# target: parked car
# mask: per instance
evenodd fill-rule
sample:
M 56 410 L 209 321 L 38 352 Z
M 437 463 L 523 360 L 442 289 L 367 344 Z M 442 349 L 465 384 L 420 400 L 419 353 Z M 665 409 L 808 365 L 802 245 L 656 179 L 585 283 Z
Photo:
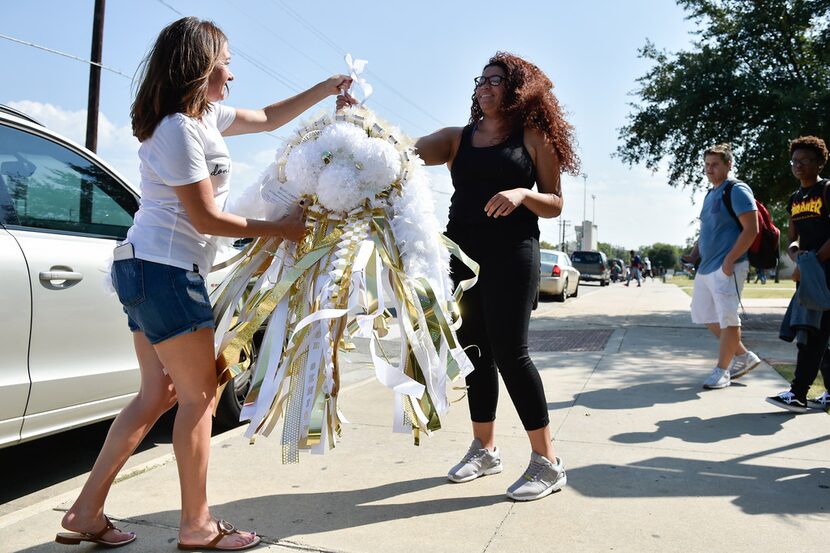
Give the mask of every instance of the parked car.
M 569 297 L 576 297 L 578 293 L 580 273 L 573 266 L 567 254 L 561 251 L 540 249 L 541 259 L 540 294 L 553 295 L 556 301 L 564 302 Z
M 138 365 L 125 315 L 116 297 L 105 290 L 104 281 L 116 242 L 125 238 L 139 204 L 137 190 L 98 156 L 15 110 L 0 105 L 0 297 L 0 448 L 115 416 L 137 392 L 139 383 Z M 219 405 L 224 419 L 238 418 L 240 396 L 244 397 L 249 371 L 227 389 Z M 215 287 L 222 275 L 213 274 L 208 280 L 208 288 Z M 244 355 L 247 361 L 256 356 L 253 344 Z
M 607 286 L 611 281 L 610 266 L 606 257 L 605 253 L 597 251 L 574 251 L 571 256 L 571 260 L 574 266 L 580 273 L 580 279 L 586 281 L 599 281 L 601 286 Z

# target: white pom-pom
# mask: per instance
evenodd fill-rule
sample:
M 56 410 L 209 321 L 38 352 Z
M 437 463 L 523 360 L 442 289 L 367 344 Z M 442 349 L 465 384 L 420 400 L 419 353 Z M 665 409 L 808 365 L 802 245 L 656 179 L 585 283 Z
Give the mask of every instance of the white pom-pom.
M 346 160 L 334 160 L 320 173 L 317 185 L 317 197 L 320 205 L 331 211 L 340 212 L 350 211 L 358 206 L 365 198 L 356 178 L 356 168 Z

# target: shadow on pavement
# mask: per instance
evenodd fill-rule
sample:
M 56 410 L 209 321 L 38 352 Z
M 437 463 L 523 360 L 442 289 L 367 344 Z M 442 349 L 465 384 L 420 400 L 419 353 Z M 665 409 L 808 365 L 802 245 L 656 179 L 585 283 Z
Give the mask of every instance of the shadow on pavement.
M 594 409 L 617 410 L 647 408 L 659 404 L 670 404 L 697 399 L 702 391 L 699 383 L 693 383 L 651 382 L 618 388 L 609 388 L 584 392 L 577 395 L 570 401 L 548 403 L 548 410 L 557 410 L 579 405 Z M 636 378 L 644 378 L 643 374 Z M 645 377 L 651 379 L 651 375 Z
M 705 461 L 667 457 L 657 457 L 628 465 L 615 465 L 601 464 L 568 470 L 568 486 L 586 496 L 600 498 L 690 497 L 688 498 L 734 496 L 732 503 L 748 514 L 777 514 L 783 516 L 826 512 L 830 503 L 830 468 L 824 467 L 805 470 L 795 468 L 751 465 L 735 460 L 723 462 Z
M 746 413 L 739 413 L 707 419 L 702 419 L 695 416 L 656 422 L 657 429 L 652 432 L 633 432 L 620 434 L 610 437 L 612 441 L 619 443 L 634 444 L 655 442 L 665 438 L 673 437 L 691 443 L 714 443 L 747 435 L 756 436 L 771 436 L 783 429 L 783 424 L 795 417 L 792 413 L 783 412 L 770 414 Z
M 427 490 L 440 486 L 454 486 L 444 477 L 431 477 L 405 481 L 394 482 L 370 488 L 342 491 L 303 493 L 300 488 L 290 493 L 258 497 L 225 503 L 211 507 L 212 512 L 232 522 L 238 521 L 239 527 L 255 527 L 258 533 L 267 541 L 275 541 L 293 536 L 327 532 L 403 519 L 474 509 L 508 501 L 503 493 L 497 495 L 461 497 L 461 493 L 472 493 L 458 487 L 459 497 L 414 501 L 410 498 L 402 498 L 398 501 L 394 501 L 397 497 Z M 131 521 L 139 523 L 178 520 L 178 510 L 134 516 Z M 234 517 L 234 513 L 256 513 L 258 518 L 245 520 Z

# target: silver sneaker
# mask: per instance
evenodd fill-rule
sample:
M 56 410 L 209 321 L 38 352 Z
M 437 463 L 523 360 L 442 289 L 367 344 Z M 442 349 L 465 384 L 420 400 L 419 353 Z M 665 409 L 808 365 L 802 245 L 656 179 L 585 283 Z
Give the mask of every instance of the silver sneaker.
M 567 478 L 563 463 L 560 458 L 556 458 L 555 464 L 542 455 L 532 451 L 530 463 L 524 474 L 507 490 L 507 496 L 517 501 L 529 501 L 543 498 L 552 493 L 561 489 L 567 482 Z
M 496 448 L 492 451 L 483 448 L 481 442 L 476 438 L 472 442 L 468 451 L 461 461 L 450 470 L 447 476 L 450 481 L 458 483 L 468 482 L 481 476 L 496 474 L 502 472 L 503 466 L 501 463 L 498 448 Z
M 730 377 L 730 373 L 728 369 L 722 369 L 718 367 L 715 367 L 709 377 L 703 382 L 703 387 L 709 389 L 721 389 L 729 386 L 731 382 Z
M 746 374 L 755 368 L 760 364 L 761 360 L 754 352 L 748 351 L 743 355 L 734 357 L 732 362 L 729 367 L 730 379 L 731 380 L 737 379 Z
M 822 410 L 827 411 L 830 407 L 830 394 L 825 391 L 822 395 L 816 398 L 812 399 L 807 399 L 806 404 L 808 408 Z

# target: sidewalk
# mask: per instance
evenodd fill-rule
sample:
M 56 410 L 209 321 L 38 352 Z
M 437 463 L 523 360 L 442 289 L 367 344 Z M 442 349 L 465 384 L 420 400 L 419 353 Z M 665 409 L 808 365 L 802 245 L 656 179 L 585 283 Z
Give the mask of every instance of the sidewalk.
M 249 446 L 241 428 L 217 437 L 212 451 L 209 495 L 214 514 L 245 528 L 255 528 L 268 546 L 254 551 L 314 551 L 360 553 L 417 551 L 423 553 L 654 551 L 759 553 L 785 544 L 805 551 L 826 546 L 825 532 L 830 520 L 830 417 L 819 412 L 796 416 L 764 403 L 764 398 L 785 388 L 786 384 L 766 363 L 725 390 L 705 391 L 699 386 L 711 369 L 717 345 L 706 330 L 689 323 L 689 297 L 673 285 L 650 281 L 639 288 L 582 286 L 579 297 L 562 304 L 543 301 L 531 324 L 533 343 L 545 345 L 566 335 L 600 351 L 536 351 L 532 354 L 545 383 L 557 453 L 565 460 L 570 484 L 561 492 L 534 503 L 513 503 L 503 492 L 525 469 L 529 456 L 527 440 L 506 393 L 502 394 L 497 429 L 505 472 L 464 484 L 448 484 L 444 474 L 464 454 L 471 438 L 465 402 L 458 403 L 444 421 L 444 428 L 414 448 L 408 435 L 391 434 L 392 395 L 372 379 L 350 384 L 342 393 L 342 409 L 348 421 L 337 449 L 322 456 L 303 455 L 298 465 L 280 465 L 279 439 L 261 439 Z M 126 553 L 175 551 L 179 499 L 175 463 L 169 456 L 117 483 L 106 508 L 122 528 L 139 533 L 139 540 L 123 549 Z M 65 494 L 29 512 L 0 517 L 0 551 L 89 551 L 90 547 L 67 548 L 51 542 L 72 494 Z M 764 358 L 795 359 L 794 346 L 776 340 L 774 330 L 747 330 L 747 344 Z M 747 312 L 774 314 L 780 305 L 747 305 Z

